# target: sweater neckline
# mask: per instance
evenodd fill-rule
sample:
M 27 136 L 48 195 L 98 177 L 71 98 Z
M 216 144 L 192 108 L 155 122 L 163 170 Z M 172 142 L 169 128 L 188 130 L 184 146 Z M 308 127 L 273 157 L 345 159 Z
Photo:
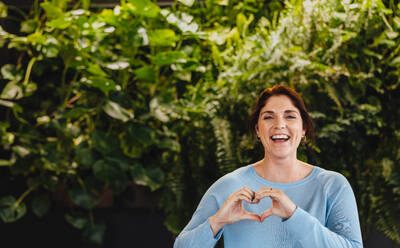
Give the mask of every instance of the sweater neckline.
M 250 164 L 249 167 L 250 167 L 250 171 L 253 177 L 258 181 L 265 185 L 272 186 L 270 187 L 284 188 L 288 188 L 301 185 L 302 184 L 306 183 L 313 179 L 317 173 L 317 172 L 320 168 L 316 166 L 313 166 L 311 173 L 304 178 L 294 182 L 287 183 L 283 183 L 273 182 L 266 179 L 265 179 L 256 173 L 258 172 L 255 171 L 254 164 Z

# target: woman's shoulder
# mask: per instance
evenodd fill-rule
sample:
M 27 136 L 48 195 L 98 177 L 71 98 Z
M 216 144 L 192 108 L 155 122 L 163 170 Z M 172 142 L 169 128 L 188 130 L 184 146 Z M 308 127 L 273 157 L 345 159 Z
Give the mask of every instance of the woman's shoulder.
M 343 186 L 349 186 L 349 183 L 346 177 L 342 174 L 336 171 L 326 169 L 316 166 L 315 167 L 316 173 L 315 178 L 321 185 L 337 188 L 339 188 Z
M 250 177 L 251 173 L 251 165 L 245 165 L 247 166 L 240 167 L 231 172 L 228 173 L 219 178 L 218 180 L 214 182 L 210 189 L 215 189 L 217 190 L 221 188 L 227 189 L 231 189 L 234 188 L 234 189 L 242 187 L 246 178 Z

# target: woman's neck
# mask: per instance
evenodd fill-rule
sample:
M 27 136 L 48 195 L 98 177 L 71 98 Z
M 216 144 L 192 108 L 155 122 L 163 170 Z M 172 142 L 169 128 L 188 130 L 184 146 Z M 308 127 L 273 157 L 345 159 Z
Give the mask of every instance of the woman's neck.
M 273 182 L 284 183 L 288 183 L 297 181 L 302 179 L 306 177 L 312 170 L 312 166 L 303 162 L 291 157 L 275 159 L 269 157 L 265 157 L 256 163 L 255 163 L 254 167 L 256 171 L 259 175 L 265 179 Z

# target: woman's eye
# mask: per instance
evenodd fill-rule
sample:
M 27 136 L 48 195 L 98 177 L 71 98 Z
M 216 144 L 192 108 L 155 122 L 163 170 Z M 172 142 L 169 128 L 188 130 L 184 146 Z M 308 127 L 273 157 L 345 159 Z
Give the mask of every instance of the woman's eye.
M 265 116 L 263 119 L 265 120 L 272 119 L 272 116 Z
M 296 119 L 296 116 L 288 115 L 290 116 L 287 116 L 288 119 Z

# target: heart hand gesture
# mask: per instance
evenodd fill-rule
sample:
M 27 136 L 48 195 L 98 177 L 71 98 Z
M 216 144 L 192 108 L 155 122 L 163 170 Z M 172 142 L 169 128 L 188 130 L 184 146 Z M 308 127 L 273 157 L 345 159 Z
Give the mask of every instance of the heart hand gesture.
M 246 219 L 251 220 L 260 221 L 260 216 L 256 214 L 248 212 L 244 209 L 242 205 L 242 201 L 245 201 L 249 203 L 258 203 L 260 200 L 251 200 L 255 197 L 255 192 L 250 189 L 246 186 L 231 194 L 216 214 L 210 217 L 210 224 L 213 231 L 214 237 L 221 228 L 227 224 L 235 223 L 235 222 Z
M 209 221 L 214 235 L 215 236 L 221 228 L 227 224 L 231 224 L 241 220 L 245 220 L 246 219 L 261 222 L 269 216 L 274 215 L 283 219 L 287 219 L 292 216 L 297 207 L 281 190 L 268 187 L 263 187 L 256 193 L 246 186 L 231 194 L 216 214 L 210 217 Z M 251 204 L 255 204 L 259 203 L 261 199 L 266 197 L 271 197 L 272 203 L 270 208 L 262 213 L 261 216 L 247 211 L 242 207 L 242 201 L 245 201 Z
M 262 213 L 260 217 L 262 222 L 265 218 L 266 218 L 272 215 L 278 216 L 279 217 L 283 219 L 287 219 L 291 217 L 296 209 L 297 207 L 282 191 L 278 189 L 274 189 L 270 187 L 262 187 L 255 195 L 255 201 L 258 201 L 265 197 L 270 197 L 272 201 L 271 207 L 267 210 Z

